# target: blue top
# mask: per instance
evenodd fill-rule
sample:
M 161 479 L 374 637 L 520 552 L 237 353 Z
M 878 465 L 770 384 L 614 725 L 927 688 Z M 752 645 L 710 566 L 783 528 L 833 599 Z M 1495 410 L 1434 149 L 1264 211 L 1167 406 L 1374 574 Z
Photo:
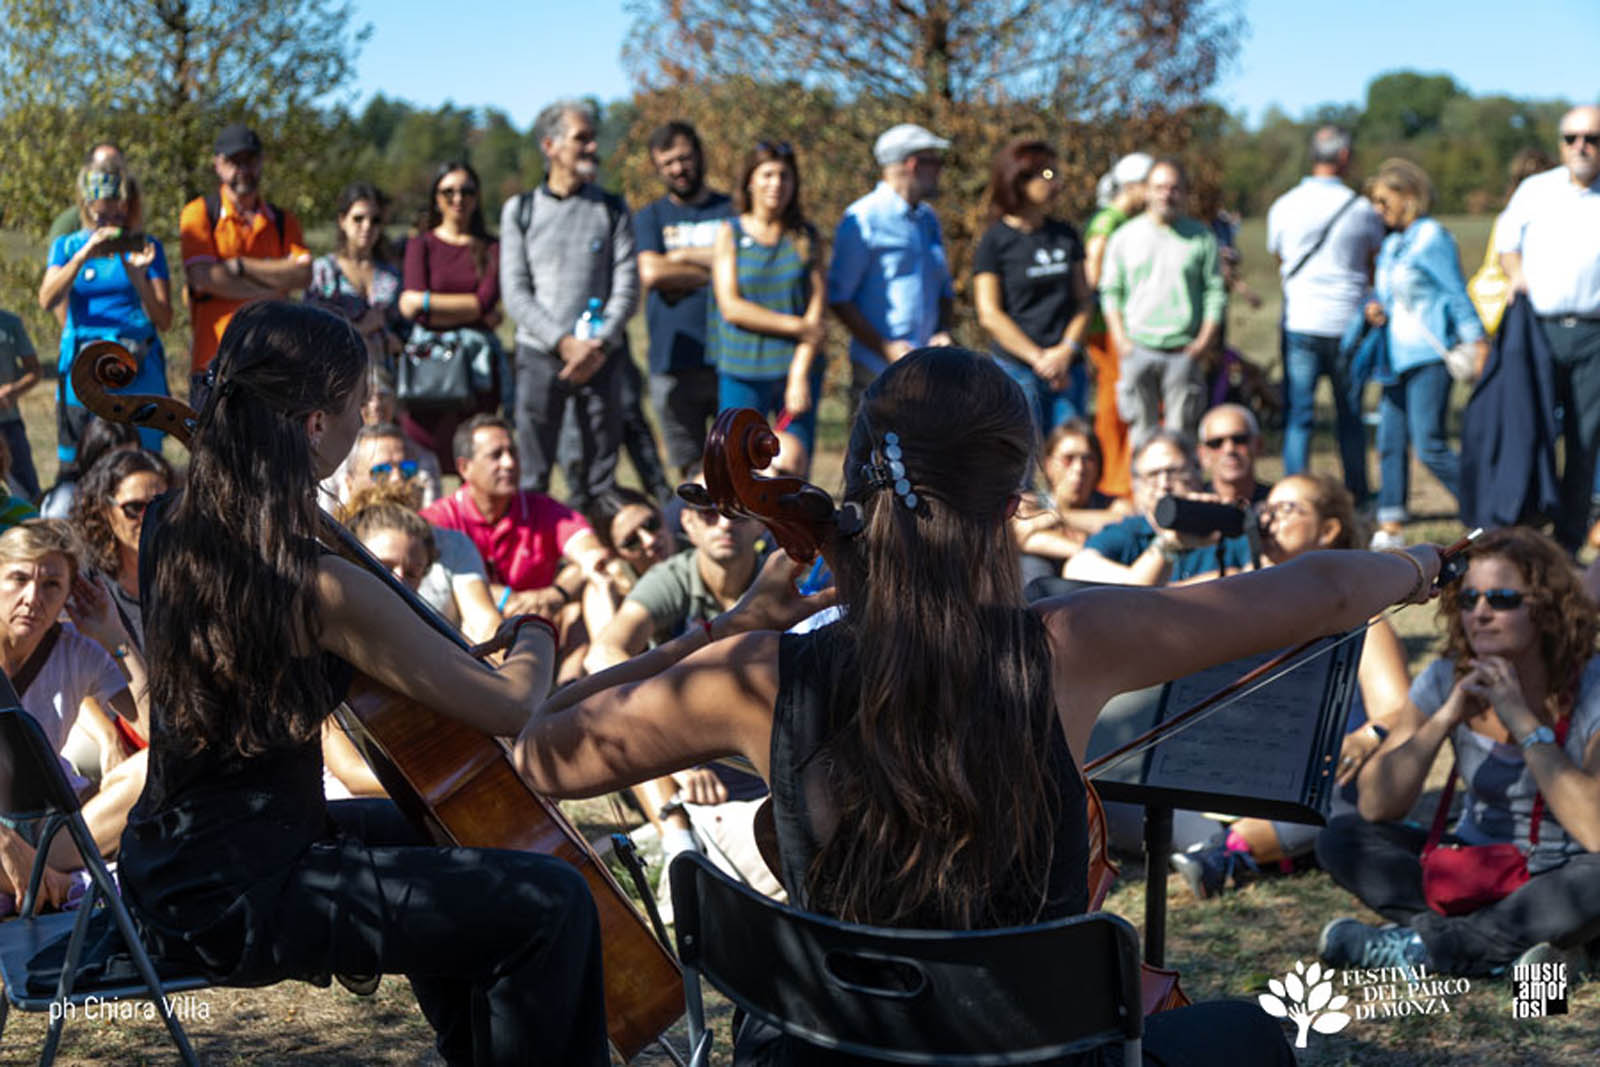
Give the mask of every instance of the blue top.
M 847 208 L 836 231 L 826 289 L 828 304 L 850 302 L 886 340 L 904 340 L 920 348 L 939 330 L 940 299 L 954 299 L 953 285 L 937 217 L 927 202 L 912 206 L 884 182 Z M 877 374 L 887 366 L 882 357 L 852 338 L 850 358 Z
M 1425 364 L 1442 361 L 1441 349 L 1447 350 L 1461 343 L 1480 340 L 1486 335 L 1467 292 L 1459 264 L 1457 241 L 1435 218 L 1419 218 L 1403 231 L 1389 234 L 1381 246 L 1375 268 L 1375 297 L 1388 314 L 1389 361 L 1396 374 Z
M 711 287 L 709 283 L 683 295 L 667 295 L 660 289 L 650 288 L 646 302 L 646 317 L 649 339 L 649 368 L 652 374 L 678 373 L 706 366 L 706 336 Z M 645 206 L 634 217 L 637 251 L 664 254 L 680 248 L 712 249 L 719 224 L 732 214 L 731 199 L 723 193 L 711 193 L 702 204 L 679 204 L 665 196 Z
M 157 334 L 128 275 L 120 254 L 87 260 L 79 271 L 69 292 L 66 323 L 61 335 L 60 367 L 65 372 L 79 346 L 88 340 L 124 338 L 147 342 L 157 341 Z M 48 263 L 52 267 L 65 265 L 90 239 L 92 230 L 81 229 L 56 239 L 51 248 Z M 145 271 L 147 278 L 167 280 L 170 276 L 163 248 L 159 241 L 154 241 L 155 257 Z
M 1156 536 L 1154 528 L 1145 517 L 1136 515 L 1107 526 L 1088 538 L 1084 547 L 1095 551 L 1107 559 L 1123 565 L 1131 565 L 1149 546 Z M 1250 564 L 1251 559 L 1248 537 L 1241 535 L 1222 539 L 1220 561 L 1218 545 L 1212 544 L 1184 551 L 1173 565 L 1168 581 L 1175 582 L 1218 571 L 1224 563 L 1231 574 Z
M 737 284 L 740 297 L 775 312 L 802 317 L 809 299 L 809 269 L 791 234 L 783 233 L 775 245 L 765 246 L 743 231 L 738 217 L 729 220 L 737 252 Z M 710 303 L 707 330 L 707 360 L 724 376 L 765 382 L 786 377 L 797 346 L 793 339 L 748 330 L 725 320 L 715 299 Z

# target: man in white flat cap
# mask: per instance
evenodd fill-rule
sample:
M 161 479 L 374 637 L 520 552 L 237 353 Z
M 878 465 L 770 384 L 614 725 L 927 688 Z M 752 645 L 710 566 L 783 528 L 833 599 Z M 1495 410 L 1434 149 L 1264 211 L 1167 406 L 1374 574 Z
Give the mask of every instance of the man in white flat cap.
M 827 283 L 827 302 L 852 335 L 850 352 L 852 364 L 851 411 L 862 390 L 889 364 L 918 347 L 953 343 L 948 332 L 953 301 L 953 285 L 938 219 L 928 201 L 938 194 L 938 182 L 948 141 L 915 124 L 899 124 L 884 132 L 875 142 L 874 155 L 883 175 L 875 190 L 848 206 L 837 228 Z

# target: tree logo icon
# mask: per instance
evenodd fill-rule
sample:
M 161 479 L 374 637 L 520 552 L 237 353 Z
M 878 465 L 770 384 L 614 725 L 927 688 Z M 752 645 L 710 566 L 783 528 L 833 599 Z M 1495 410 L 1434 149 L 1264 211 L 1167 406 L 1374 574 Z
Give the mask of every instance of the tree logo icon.
M 1325 1034 L 1337 1033 L 1349 1025 L 1353 1016 L 1341 1010 L 1349 1003 L 1349 996 L 1333 996 L 1333 970 L 1324 971 L 1321 964 L 1314 962 L 1308 970 L 1302 962 L 1297 960 L 1294 967 L 1282 980 L 1270 979 L 1268 983 L 1271 993 L 1259 994 L 1258 1001 L 1263 1010 L 1275 1017 L 1289 1019 L 1297 1024 L 1298 1030 L 1295 1048 L 1305 1048 L 1310 1030 Z

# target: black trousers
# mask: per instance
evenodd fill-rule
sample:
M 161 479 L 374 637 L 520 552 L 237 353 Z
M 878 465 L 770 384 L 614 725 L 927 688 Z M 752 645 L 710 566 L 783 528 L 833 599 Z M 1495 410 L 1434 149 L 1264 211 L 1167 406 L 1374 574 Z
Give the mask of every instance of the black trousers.
M 521 488 L 548 492 L 551 468 L 556 464 L 563 425 L 570 417 L 577 431 L 576 451 L 563 466 L 567 481 L 567 504 L 584 512 L 594 497 L 614 485 L 623 424 L 621 362 L 631 359 L 625 347 L 610 353 L 601 368 L 584 384 L 575 386 L 557 377 L 564 365 L 560 357 L 518 343 L 515 355 L 516 397 L 516 436 L 521 464 Z
M 1473 976 L 1494 974 L 1536 943 L 1550 942 L 1562 947 L 1575 947 L 1600 936 L 1600 854 L 1587 853 L 1571 857 L 1564 865 L 1538 874 L 1505 899 L 1464 916 L 1446 917 L 1428 907 L 1423 893 L 1420 854 L 1428 834 L 1420 827 L 1394 822 L 1369 822 L 1355 814 L 1333 818 L 1317 838 L 1316 850 L 1319 861 L 1338 883 L 1386 918 L 1416 930 L 1427 947 L 1431 964 L 1440 972 Z
M 1555 523 L 1554 538 L 1565 547 L 1574 551 L 1583 544 L 1593 509 L 1596 463 L 1600 448 L 1600 319 L 1543 318 L 1541 323 L 1551 347 L 1556 405 L 1562 409 L 1562 435 L 1565 442 L 1565 457 L 1561 480 L 1561 510 Z
M 389 801 L 360 800 L 330 803 L 329 812 L 345 837 L 311 846 L 285 890 L 271 950 L 271 964 L 281 978 L 402 973 L 408 976 L 423 1012 L 436 1031 L 439 1052 L 451 1065 L 607 1065 L 609 1061 L 605 1024 L 599 930 L 592 895 L 578 871 L 559 859 L 530 853 L 418 845 L 417 833 Z

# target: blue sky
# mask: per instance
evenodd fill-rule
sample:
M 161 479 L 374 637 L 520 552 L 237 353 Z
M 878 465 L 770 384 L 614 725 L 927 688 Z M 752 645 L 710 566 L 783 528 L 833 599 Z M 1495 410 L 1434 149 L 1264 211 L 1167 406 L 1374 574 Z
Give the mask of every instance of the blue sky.
M 1217 88 L 1218 99 L 1256 120 L 1274 102 L 1295 116 L 1321 102 L 1360 102 L 1368 82 L 1379 73 L 1400 68 L 1448 72 L 1475 95 L 1496 92 L 1539 98 L 1600 99 L 1600 2 L 1591 0 L 1360 0 L 1240 0 L 1251 29 L 1233 69 Z M 462 106 L 496 106 L 524 128 L 546 101 L 562 95 L 595 95 L 606 101 L 631 93 L 619 54 L 629 24 L 621 0 L 551 3 L 502 0 L 456 5 L 416 0 L 356 0 L 357 19 L 371 22 L 375 31 L 359 61 L 355 100 L 359 103 L 379 91 L 432 108 L 448 100 Z

